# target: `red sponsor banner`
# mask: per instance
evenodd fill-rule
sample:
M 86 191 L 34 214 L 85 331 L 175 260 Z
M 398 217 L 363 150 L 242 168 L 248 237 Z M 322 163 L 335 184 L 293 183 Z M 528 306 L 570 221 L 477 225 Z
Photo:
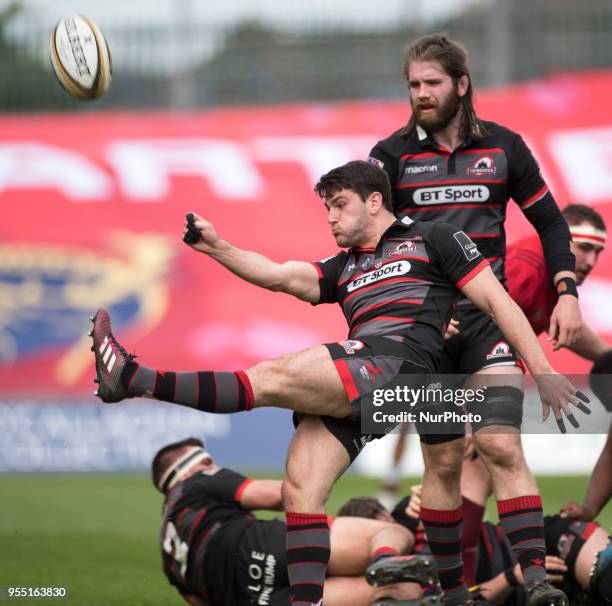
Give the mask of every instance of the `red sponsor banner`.
M 184 113 L 107 113 L 0 117 L 0 388 L 6 391 L 85 390 L 94 376 L 87 338 L 88 318 L 100 305 L 111 309 L 121 341 L 152 366 L 175 369 L 242 368 L 266 358 L 347 336 L 344 319 L 336 306 L 311 307 L 282 294 L 266 292 L 244 283 L 210 260 L 181 243 L 184 214 L 193 209 L 213 222 L 221 235 L 244 249 L 256 250 L 277 260 L 316 260 L 336 252 L 321 202 L 311 191 L 320 174 L 351 159 L 365 158 L 374 144 L 407 121 L 407 102 L 379 102 L 230 109 Z M 612 114 L 603 100 L 612 95 L 612 71 L 560 76 L 478 94 L 478 113 L 520 132 L 531 147 L 560 206 L 570 201 L 594 205 L 612 224 Z M 610 252 L 606 250 L 581 291 L 585 318 L 601 335 L 612 335 L 612 321 L 601 303 L 612 295 Z M 509 241 L 533 232 L 515 205 L 511 203 L 507 226 Z M 577 373 L 589 366 L 566 351 L 552 356 L 557 369 Z

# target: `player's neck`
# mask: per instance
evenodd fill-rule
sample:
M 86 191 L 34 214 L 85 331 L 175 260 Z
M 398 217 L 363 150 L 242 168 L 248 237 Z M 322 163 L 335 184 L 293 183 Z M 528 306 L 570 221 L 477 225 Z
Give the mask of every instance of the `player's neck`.
M 436 142 L 442 147 L 452 152 L 460 146 L 462 142 L 460 134 L 460 130 L 462 119 L 462 112 L 458 111 L 457 113 L 448 125 L 444 129 L 430 133 L 431 135 Z
M 371 227 L 357 246 L 360 248 L 376 248 L 382 236 L 392 224 L 396 221 L 396 217 L 391 212 L 385 211 L 379 214 L 371 223 Z

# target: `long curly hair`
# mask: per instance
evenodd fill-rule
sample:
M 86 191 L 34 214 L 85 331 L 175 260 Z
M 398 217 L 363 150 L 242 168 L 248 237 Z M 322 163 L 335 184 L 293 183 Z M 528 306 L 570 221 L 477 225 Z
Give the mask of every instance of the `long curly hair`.
M 461 76 L 467 76 L 469 81 L 467 92 L 461 99 L 462 119 L 460 134 L 462 140 L 470 139 L 474 140 L 481 139 L 486 133 L 475 112 L 472 81 L 468 67 L 468 54 L 466 49 L 459 43 L 450 39 L 443 33 L 435 33 L 420 38 L 404 48 L 403 53 L 403 74 L 408 82 L 410 65 L 414 61 L 422 62 L 426 61 L 439 63 L 443 69 L 452 79 L 456 87 Z M 414 113 L 402 131 L 402 135 L 409 136 L 415 132 L 417 124 Z

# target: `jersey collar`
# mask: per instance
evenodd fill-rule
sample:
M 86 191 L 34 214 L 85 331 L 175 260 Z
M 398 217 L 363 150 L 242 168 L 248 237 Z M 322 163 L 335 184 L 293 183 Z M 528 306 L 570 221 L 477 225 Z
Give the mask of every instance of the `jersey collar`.
M 381 238 L 382 242 L 383 237 L 388 234 L 398 229 L 405 229 L 416 223 L 410 218 L 406 216 L 397 220 L 388 227 Z
M 416 125 L 415 133 L 418 145 L 423 148 L 427 148 L 446 153 L 451 153 L 447 149 L 439 145 L 435 140 L 425 129 L 418 125 Z M 470 137 L 461 143 L 457 149 L 467 148 L 474 140 Z

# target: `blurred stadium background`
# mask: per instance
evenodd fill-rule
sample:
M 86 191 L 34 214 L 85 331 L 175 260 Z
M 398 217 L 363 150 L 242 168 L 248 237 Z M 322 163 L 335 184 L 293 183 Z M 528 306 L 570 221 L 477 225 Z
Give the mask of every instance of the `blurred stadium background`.
M 119 0 L 0 0 L 0 521 L 0 584 L 68 584 L 75 604 L 179 604 L 160 574 L 156 538 L 160 500 L 143 475 L 154 452 L 165 443 L 191 435 L 202 436 L 223 464 L 262 473 L 280 473 L 292 426 L 289 414 L 268 410 L 235 417 L 216 417 L 144 401 L 103 409 L 91 395 L 93 366 L 87 338 L 88 318 L 100 305 L 109 308 L 121 340 L 154 367 L 240 369 L 259 360 L 344 336 L 344 321 L 338 309 L 309 309 L 299 302 L 246 285 L 180 243 L 183 215 L 193 208 L 211 219 L 228 239 L 276 258 L 318 259 L 335 252 L 320 205 L 310 191 L 319 174 L 348 160 L 365 157 L 372 144 L 405 122 L 409 112 L 400 66 L 401 46 L 423 33 L 445 29 L 469 48 L 479 114 L 522 132 L 534 152 L 560 205 L 573 201 L 594 205 L 612 226 L 612 3 L 608 0 L 463 0 L 313 1 L 300 5 L 277 1 Z M 92 17 L 105 33 L 113 56 L 114 84 L 102 100 L 82 104 L 70 98 L 55 81 L 48 59 L 48 36 L 61 15 L 72 10 Z M 586 435 L 526 435 L 527 458 L 540 477 L 548 512 L 568 498 L 580 498 L 607 429 L 606 420 Z M 612 339 L 612 255 L 608 249 L 580 292 L 584 317 L 598 333 Z M 391 437 L 368 448 L 336 493 L 330 510 L 346 495 L 375 491 L 394 442 Z M 588 364 L 567 352 L 552 355 L 557 369 L 575 374 L 588 372 Z M 532 231 L 513 207 L 506 226 L 509 242 Z M 422 467 L 415 439 L 403 463 L 406 474 L 417 475 Z M 602 518 L 609 527 L 612 517 L 609 505 Z

